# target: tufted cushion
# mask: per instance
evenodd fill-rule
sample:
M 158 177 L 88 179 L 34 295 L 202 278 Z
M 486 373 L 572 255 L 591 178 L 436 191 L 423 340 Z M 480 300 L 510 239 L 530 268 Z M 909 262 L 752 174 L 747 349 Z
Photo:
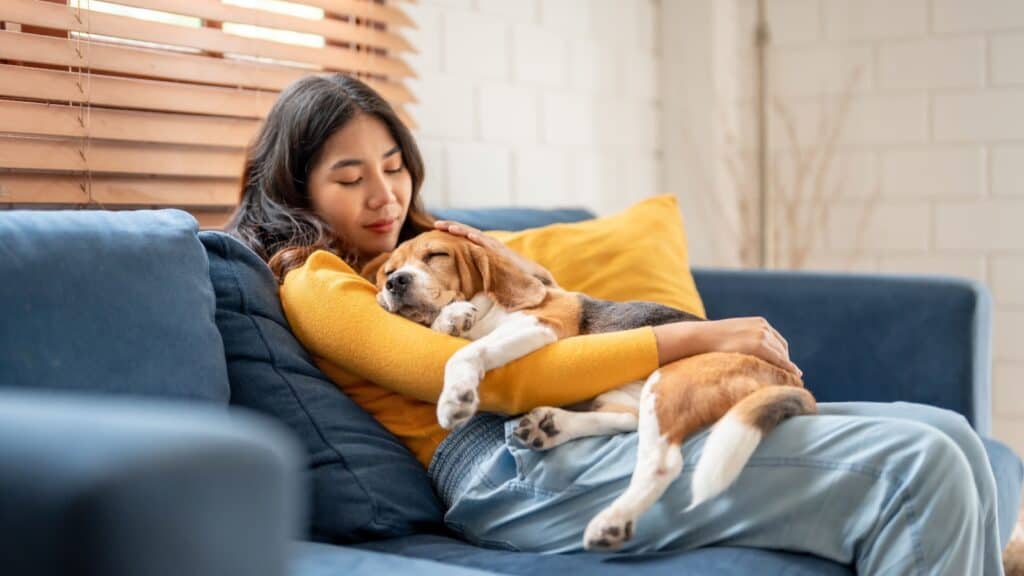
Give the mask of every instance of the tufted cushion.
M 197 238 L 197 223 L 190 214 L 177 210 L 109 212 L 109 211 L 20 211 L 0 212 L 0 345 L 0 386 L 55 388 L 202 399 L 227 404 L 229 391 L 221 340 L 214 321 L 215 306 L 205 251 Z
M 292 427 L 308 450 L 312 487 L 312 526 L 314 538 L 337 542 L 352 542 L 442 529 L 442 511 L 423 468 L 410 452 L 391 434 L 341 392 L 317 367 L 290 331 L 278 298 L 278 287 L 269 269 L 255 253 L 233 238 L 220 232 L 203 232 L 199 235 L 210 256 L 210 276 L 217 295 L 216 321 L 223 337 L 233 402 L 271 415 Z

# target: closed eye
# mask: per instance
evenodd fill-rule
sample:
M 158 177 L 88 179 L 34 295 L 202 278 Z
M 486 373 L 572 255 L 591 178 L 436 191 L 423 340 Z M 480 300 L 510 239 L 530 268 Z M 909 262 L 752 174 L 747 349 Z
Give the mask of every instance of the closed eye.
M 444 252 L 430 252 L 432 253 L 428 253 L 424 259 L 424 261 L 429 261 L 433 258 L 438 257 L 445 257 L 449 256 L 449 254 Z

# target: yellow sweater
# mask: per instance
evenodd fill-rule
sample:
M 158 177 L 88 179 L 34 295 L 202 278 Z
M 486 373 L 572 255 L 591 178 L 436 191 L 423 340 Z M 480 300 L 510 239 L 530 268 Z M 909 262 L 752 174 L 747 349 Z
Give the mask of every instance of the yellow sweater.
M 316 365 L 352 399 L 404 443 L 425 467 L 447 432 L 437 424 L 434 404 L 442 391 L 445 361 L 469 341 L 443 334 L 382 310 L 376 300 L 376 289 L 338 257 L 326 251 L 317 251 L 300 267 L 288 273 L 279 291 L 283 308 L 294 334 L 312 355 Z M 540 405 L 561 406 L 585 400 L 630 381 L 644 379 L 659 366 L 655 336 L 651 327 L 633 330 L 563 339 L 487 374 L 479 389 L 481 411 L 518 415 Z

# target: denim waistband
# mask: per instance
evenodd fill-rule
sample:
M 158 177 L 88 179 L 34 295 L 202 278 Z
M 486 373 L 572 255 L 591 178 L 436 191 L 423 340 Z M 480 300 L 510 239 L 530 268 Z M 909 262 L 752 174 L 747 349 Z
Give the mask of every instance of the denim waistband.
M 449 434 L 440 444 L 434 454 L 428 468 L 428 476 L 446 508 L 450 507 L 456 498 L 464 489 L 464 484 L 472 479 L 472 472 L 496 450 L 505 445 L 504 424 L 508 418 L 493 414 L 481 413 L 474 416 L 462 426 Z

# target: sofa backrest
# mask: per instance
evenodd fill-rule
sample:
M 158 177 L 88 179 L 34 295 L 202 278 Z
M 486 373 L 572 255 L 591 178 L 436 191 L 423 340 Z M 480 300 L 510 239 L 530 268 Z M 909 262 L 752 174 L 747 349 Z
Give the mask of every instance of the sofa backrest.
M 595 213 L 583 208 L 546 209 L 530 208 L 488 208 L 466 209 L 450 208 L 429 210 L 437 219 L 451 220 L 459 222 L 484 230 L 496 230 L 515 231 L 560 223 L 575 222 L 595 218 Z
M 229 391 L 221 337 L 214 322 L 215 307 L 206 254 L 197 237 L 197 223 L 191 215 L 179 210 L 113 212 L 112 211 L 0 211 L 0 386 L 69 389 L 84 391 L 199 399 L 227 404 Z

